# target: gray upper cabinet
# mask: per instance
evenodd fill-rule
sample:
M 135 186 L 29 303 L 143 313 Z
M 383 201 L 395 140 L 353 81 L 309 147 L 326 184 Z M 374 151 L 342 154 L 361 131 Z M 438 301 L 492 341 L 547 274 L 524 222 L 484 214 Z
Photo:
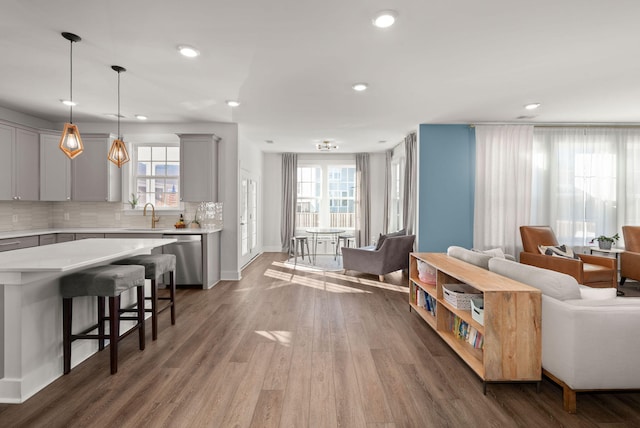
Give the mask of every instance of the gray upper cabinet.
M 66 201 L 71 199 L 71 161 L 59 148 L 60 133 L 46 133 L 42 132 L 40 136 L 40 200 L 45 201 Z
M 179 134 L 180 140 L 180 178 L 181 184 L 180 188 L 181 200 L 185 202 L 200 202 L 207 201 L 216 202 L 218 197 L 218 144 L 219 138 L 212 134 Z
M 15 200 L 34 201 L 39 199 L 39 142 L 38 133 L 33 131 L 2 124 L 0 124 L 0 149 L 4 156 L 0 157 L 0 200 Z
M 71 193 L 73 201 L 105 201 L 114 202 L 121 201 L 121 180 L 122 174 L 120 168 L 108 160 L 108 152 L 114 137 L 109 134 L 81 134 L 85 151 L 71 161 Z

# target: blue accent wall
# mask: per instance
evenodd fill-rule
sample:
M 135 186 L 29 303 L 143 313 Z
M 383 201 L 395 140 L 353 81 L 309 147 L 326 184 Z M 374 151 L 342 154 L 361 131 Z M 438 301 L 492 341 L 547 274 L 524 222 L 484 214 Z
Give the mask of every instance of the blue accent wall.
M 471 249 L 473 242 L 474 194 L 475 178 L 475 130 L 468 125 L 437 125 L 421 124 L 418 130 L 418 207 L 417 224 L 418 252 L 445 252 L 450 245 L 456 245 Z

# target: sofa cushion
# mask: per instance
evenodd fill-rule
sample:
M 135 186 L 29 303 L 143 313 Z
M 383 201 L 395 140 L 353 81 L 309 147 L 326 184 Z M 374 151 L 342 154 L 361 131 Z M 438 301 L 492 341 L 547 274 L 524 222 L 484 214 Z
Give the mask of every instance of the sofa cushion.
M 553 271 L 498 258 L 493 258 L 488 262 L 489 270 L 512 279 L 534 287 L 540 289 L 543 294 L 559 300 L 580 299 L 581 297 L 579 285 L 573 277 L 565 274 Z
M 488 270 L 488 262 L 493 256 L 485 253 L 474 251 L 462 247 L 456 246 L 450 246 L 447 250 L 447 254 L 450 256 L 466 262 L 483 268 Z
M 406 234 L 406 229 L 401 229 L 401 230 L 383 235 L 384 234 L 380 234 L 377 243 L 375 247 L 375 250 L 379 250 L 381 247 L 385 239 L 389 237 L 401 236 L 405 236 Z

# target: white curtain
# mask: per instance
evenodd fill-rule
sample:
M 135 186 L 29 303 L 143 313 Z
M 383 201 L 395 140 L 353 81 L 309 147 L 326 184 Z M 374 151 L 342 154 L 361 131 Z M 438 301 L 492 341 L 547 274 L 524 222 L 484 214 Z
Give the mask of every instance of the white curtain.
M 637 168 L 640 163 L 640 129 L 635 128 L 573 127 L 536 127 L 534 131 L 534 149 L 537 165 L 534 169 L 534 194 L 539 195 L 532 211 L 532 221 L 536 224 L 548 224 L 553 228 L 559 242 L 574 247 L 579 251 L 590 244 L 591 239 L 600 235 L 610 236 L 621 232 L 621 225 L 640 225 L 640 173 Z
M 531 188 L 533 153 L 533 126 L 525 125 L 482 125 L 476 127 L 476 167 L 473 247 L 480 249 L 501 248 L 505 253 L 517 256 L 521 250 L 519 227 L 530 223 L 531 201 L 532 196 Z
M 406 163 L 404 173 L 403 191 L 404 195 L 403 202 L 403 225 L 407 235 L 415 234 L 416 230 L 417 204 L 417 179 L 418 157 L 417 146 L 417 133 L 413 132 L 405 137 L 405 157 Z
M 356 226 L 355 235 L 358 246 L 366 246 L 371 242 L 370 229 L 370 218 L 371 214 L 370 201 L 370 182 L 369 153 L 356 153 L 356 180 L 357 190 L 356 213 Z
M 621 160 L 619 163 L 621 166 L 620 177 L 624 177 L 624 182 L 620 185 L 624 197 L 620 199 L 618 206 L 618 222 L 619 226 L 629 225 L 640 226 L 640 129 L 635 128 L 619 129 L 621 137 Z
M 297 154 L 293 153 L 282 153 L 282 190 L 281 213 L 281 237 L 282 251 L 289 253 L 290 249 L 291 239 L 295 233 L 295 225 L 297 202 Z

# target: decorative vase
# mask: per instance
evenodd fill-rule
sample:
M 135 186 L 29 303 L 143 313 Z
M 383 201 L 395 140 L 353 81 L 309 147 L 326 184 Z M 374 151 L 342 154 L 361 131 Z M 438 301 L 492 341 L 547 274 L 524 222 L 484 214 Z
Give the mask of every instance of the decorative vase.
M 612 245 L 612 242 L 610 241 L 606 241 L 600 240 L 602 241 L 598 241 L 599 248 L 605 250 L 610 250 Z

